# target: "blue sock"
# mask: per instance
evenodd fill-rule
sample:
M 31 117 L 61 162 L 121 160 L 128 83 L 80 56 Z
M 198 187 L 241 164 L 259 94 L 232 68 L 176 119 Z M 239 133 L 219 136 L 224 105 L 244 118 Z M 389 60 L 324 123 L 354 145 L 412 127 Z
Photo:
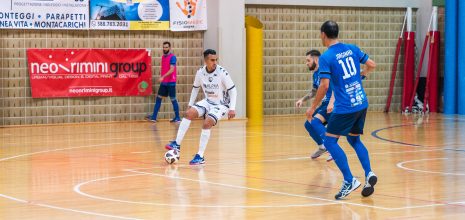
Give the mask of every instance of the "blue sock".
M 323 144 L 323 140 L 313 128 L 311 125 L 311 123 L 307 120 L 306 120 L 304 125 L 309 134 L 312 138 L 318 145 L 322 145 Z
M 156 101 L 154 108 L 153 114 L 152 114 L 151 118 L 152 120 L 156 120 L 157 119 L 157 115 L 161 105 L 162 100 L 163 99 L 157 96 Z
M 175 114 L 175 118 L 178 119 L 180 119 L 179 112 L 179 106 L 176 98 L 172 98 L 171 100 Z
M 336 164 L 342 173 L 345 181 L 350 182 L 352 181 L 353 177 L 349 167 L 346 155 L 342 149 L 340 147 L 337 142 L 338 138 L 327 136 L 326 136 L 324 140 L 324 144 L 326 148 L 330 153 L 334 160 Z
M 317 118 L 313 118 L 311 122 L 310 123 L 313 129 L 320 138 L 323 145 L 323 139 L 325 136 L 326 131 L 326 127 L 323 124 L 321 120 Z
M 356 152 L 356 153 L 365 172 L 365 175 L 366 177 L 371 170 L 369 155 L 367 150 L 363 143 L 361 141 L 360 136 L 347 136 L 347 140 L 352 147 L 353 147 Z

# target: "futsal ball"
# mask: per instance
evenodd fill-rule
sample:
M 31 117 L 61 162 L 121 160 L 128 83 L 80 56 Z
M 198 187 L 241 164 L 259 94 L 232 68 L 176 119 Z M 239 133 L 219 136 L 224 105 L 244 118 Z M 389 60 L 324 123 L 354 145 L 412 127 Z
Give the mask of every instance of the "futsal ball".
M 168 164 L 172 164 L 177 162 L 179 159 L 180 158 L 179 151 L 175 150 L 170 150 L 165 153 L 165 160 Z

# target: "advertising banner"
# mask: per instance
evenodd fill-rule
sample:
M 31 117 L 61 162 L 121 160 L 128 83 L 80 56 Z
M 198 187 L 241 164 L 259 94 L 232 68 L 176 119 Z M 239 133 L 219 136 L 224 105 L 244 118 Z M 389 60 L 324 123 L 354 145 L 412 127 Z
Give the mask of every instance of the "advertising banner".
M 0 0 L 0 29 L 89 29 L 89 0 Z
M 170 0 L 170 27 L 171 31 L 188 31 L 207 30 L 207 13 L 206 0 Z
M 169 0 L 90 0 L 90 29 L 117 30 L 169 30 L 169 21 L 170 17 L 169 4 Z
M 32 93 L 32 98 L 65 97 L 100 96 L 146 96 L 152 94 L 152 86 L 151 55 L 149 50 L 143 49 L 27 49 L 28 68 Z

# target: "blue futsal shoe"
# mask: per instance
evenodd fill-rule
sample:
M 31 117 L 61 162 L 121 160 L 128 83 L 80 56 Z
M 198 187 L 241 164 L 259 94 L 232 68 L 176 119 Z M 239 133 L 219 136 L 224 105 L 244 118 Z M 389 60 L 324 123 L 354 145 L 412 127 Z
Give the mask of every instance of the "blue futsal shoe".
M 176 143 L 175 139 L 174 141 L 172 141 L 166 145 L 165 144 L 165 149 L 170 150 L 175 150 L 180 151 L 180 145 Z
M 196 154 L 192 160 L 191 160 L 189 164 L 192 165 L 197 165 L 204 164 L 205 162 L 204 158 L 203 158 L 198 154 Z

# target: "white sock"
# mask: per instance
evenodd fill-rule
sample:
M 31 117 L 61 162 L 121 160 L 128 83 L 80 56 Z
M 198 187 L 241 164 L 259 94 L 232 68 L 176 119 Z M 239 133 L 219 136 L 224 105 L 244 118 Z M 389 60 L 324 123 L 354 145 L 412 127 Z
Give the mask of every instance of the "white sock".
M 203 158 L 203 157 L 207 144 L 208 143 L 211 131 L 210 129 L 202 129 L 200 140 L 200 142 L 198 154 Z
M 317 146 L 319 146 L 319 149 L 326 149 L 324 145 L 322 144 Z
M 180 145 L 190 125 L 191 121 L 191 120 L 184 118 L 183 118 L 179 126 L 176 138 L 176 143 Z

